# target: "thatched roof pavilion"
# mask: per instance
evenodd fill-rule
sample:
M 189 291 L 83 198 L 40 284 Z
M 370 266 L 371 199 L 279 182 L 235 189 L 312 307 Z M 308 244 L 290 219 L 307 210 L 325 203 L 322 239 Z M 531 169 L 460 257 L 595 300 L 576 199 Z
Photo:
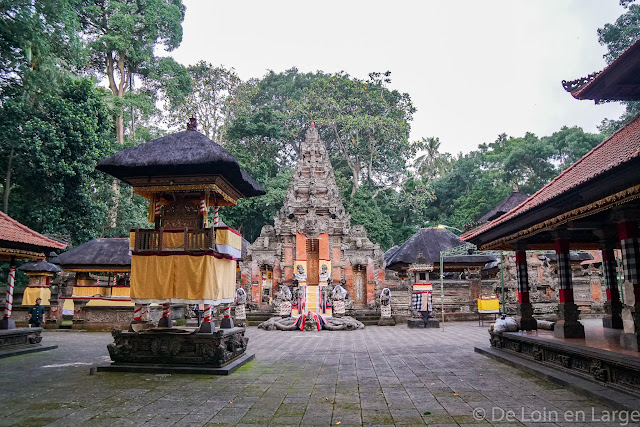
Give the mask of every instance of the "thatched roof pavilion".
M 158 177 L 170 177 L 165 185 L 169 186 L 180 183 L 179 176 L 190 177 L 199 176 L 205 181 L 216 183 L 221 189 L 234 194 L 230 194 L 233 199 L 262 195 L 266 193 L 263 187 L 244 171 L 240 167 L 236 158 L 221 146 L 195 130 L 188 130 L 161 137 L 121 151 L 101 161 L 96 168 L 130 184 L 138 190 L 150 177 L 154 177 L 154 184 L 158 184 Z M 143 195 L 145 191 L 136 191 Z M 182 185 L 189 185 L 185 181 Z M 228 189 L 229 184 L 233 189 Z
M 46 261 L 39 261 L 35 262 L 28 262 L 17 268 L 26 273 L 57 273 L 63 271 L 59 267 L 53 264 Z
M 518 190 L 514 190 L 502 201 L 499 204 L 484 215 L 476 222 L 481 223 L 493 220 L 503 215 L 519 205 L 529 198 L 528 194 L 519 192 Z
M 432 228 L 422 228 L 412 236 L 401 246 L 392 253 L 388 250 L 389 255 L 385 256 L 387 264 L 387 269 L 398 270 L 403 269 L 416 262 L 419 254 L 422 254 L 427 263 L 439 264 L 440 260 L 440 252 L 462 245 L 463 243 L 455 234 L 444 228 L 430 227 Z M 448 269 L 464 266 L 483 266 L 489 262 L 495 261 L 496 257 L 483 255 L 462 255 L 458 256 L 450 256 L 443 260 Z
M 59 255 L 54 261 L 66 271 L 101 272 L 129 272 L 131 264 L 131 256 L 129 250 L 129 238 L 97 238 L 76 247 Z

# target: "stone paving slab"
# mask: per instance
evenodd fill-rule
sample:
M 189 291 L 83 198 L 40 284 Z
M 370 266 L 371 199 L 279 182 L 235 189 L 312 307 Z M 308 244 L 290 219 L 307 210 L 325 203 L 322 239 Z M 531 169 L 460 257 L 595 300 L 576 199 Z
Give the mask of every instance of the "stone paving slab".
M 398 425 L 569 426 L 640 425 L 630 419 L 605 420 L 614 411 L 611 407 L 473 352 L 475 346 L 489 346 L 487 329 L 470 323 L 446 323 L 445 329 L 410 329 L 405 326 L 387 327 L 369 326 L 360 331 L 306 332 L 265 331 L 248 327 L 249 351 L 256 354 L 256 358 L 229 376 L 103 372 L 90 376 L 90 367 L 110 363 L 106 347 L 112 340 L 109 333 L 43 331 L 43 343 L 59 346 L 56 350 L 0 359 L 0 426 L 78 425 L 97 426 L 301 425 L 305 426 Z M 584 419 L 570 418 L 585 413 Z

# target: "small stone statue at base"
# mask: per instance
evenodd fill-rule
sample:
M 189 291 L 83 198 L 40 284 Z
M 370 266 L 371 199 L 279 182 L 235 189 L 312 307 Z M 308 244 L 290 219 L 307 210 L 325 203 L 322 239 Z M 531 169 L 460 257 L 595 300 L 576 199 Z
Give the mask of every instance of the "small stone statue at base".
M 347 292 L 342 285 L 336 285 L 333 289 L 332 293 L 333 309 L 333 317 L 340 317 L 345 315 L 345 300 Z
M 391 293 L 389 288 L 384 288 L 380 295 L 380 303 L 381 317 L 378 323 L 379 326 L 395 326 L 395 321 L 392 316 L 391 305 Z
M 245 290 L 242 288 L 238 288 L 236 291 L 235 323 L 235 326 L 242 327 L 247 326 L 246 313 L 246 301 L 247 299 Z

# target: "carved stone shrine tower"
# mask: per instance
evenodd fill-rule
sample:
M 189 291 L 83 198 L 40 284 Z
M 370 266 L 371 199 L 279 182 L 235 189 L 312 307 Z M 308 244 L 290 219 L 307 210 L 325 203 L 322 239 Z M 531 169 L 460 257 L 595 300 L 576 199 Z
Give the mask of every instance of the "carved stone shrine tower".
M 383 252 L 367 238 L 363 225 L 350 225 L 350 216 L 345 210 L 335 182 L 334 174 L 324 142 L 320 140 L 318 132 L 312 123 L 301 146 L 298 162 L 282 208 L 274 219 L 274 226 L 264 225 L 260 235 L 249 248 L 241 266 L 241 281 L 253 303 L 259 304 L 262 309 L 269 309 L 274 294 L 282 284 L 294 289 L 294 314 L 312 311 L 322 314 L 332 314 L 327 298 L 333 285 L 342 283 L 354 304 L 354 308 L 365 308 L 374 302 L 384 278 L 384 265 Z

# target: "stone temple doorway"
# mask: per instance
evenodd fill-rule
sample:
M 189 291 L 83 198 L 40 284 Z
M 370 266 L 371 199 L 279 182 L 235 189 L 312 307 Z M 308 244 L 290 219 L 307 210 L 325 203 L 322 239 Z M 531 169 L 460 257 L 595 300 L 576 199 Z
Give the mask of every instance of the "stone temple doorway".
M 355 306 L 361 307 L 365 305 L 366 301 L 366 266 L 362 265 L 355 265 L 353 269 L 354 296 L 353 297 Z
M 260 305 L 268 305 L 271 303 L 273 296 L 273 267 L 269 265 L 261 265 L 261 270 L 260 299 Z

